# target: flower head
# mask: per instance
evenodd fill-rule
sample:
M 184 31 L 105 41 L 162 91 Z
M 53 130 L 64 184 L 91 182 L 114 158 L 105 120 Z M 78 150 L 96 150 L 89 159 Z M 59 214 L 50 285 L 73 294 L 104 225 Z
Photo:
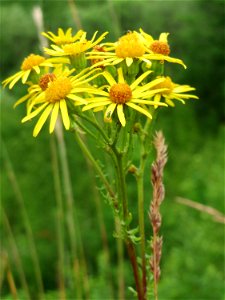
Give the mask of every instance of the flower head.
M 70 127 L 70 120 L 68 110 L 68 101 L 72 101 L 76 105 L 86 104 L 88 102 L 83 98 L 82 94 L 86 92 L 90 92 L 90 88 L 87 83 L 98 75 L 92 75 L 96 71 L 91 71 L 87 69 L 74 76 L 69 76 L 75 71 L 66 69 L 65 71 L 58 71 L 53 74 L 48 73 L 44 75 L 41 78 L 38 85 L 34 85 L 30 87 L 26 96 L 17 101 L 16 105 L 28 100 L 27 109 L 27 116 L 22 119 L 23 123 L 33 118 L 41 113 L 41 115 L 33 131 L 33 136 L 36 137 L 40 131 L 50 114 L 51 116 L 49 130 L 51 134 L 54 130 L 59 111 L 60 112 L 64 126 L 68 130 Z
M 150 60 L 154 60 L 165 61 L 163 60 L 173 63 L 177 63 L 183 65 L 184 69 L 186 67 L 182 60 L 175 58 L 169 56 L 170 52 L 170 45 L 169 47 L 167 36 L 168 38 L 169 33 L 161 33 L 158 40 L 153 39 L 153 37 L 145 32 L 141 29 L 140 30 L 140 34 L 143 38 L 143 42 L 147 48 L 146 52 L 148 53 L 147 58 Z
M 198 97 L 194 95 L 190 94 L 186 94 L 186 92 L 194 91 L 196 89 L 188 85 L 182 85 L 176 84 L 172 81 L 170 77 L 167 77 L 161 76 L 157 78 L 165 79 L 163 81 L 154 86 L 154 89 L 164 89 L 164 90 L 154 95 L 154 101 L 158 102 L 161 101 L 161 98 L 164 97 L 166 103 L 171 106 L 175 106 L 174 102 L 171 100 L 177 100 L 185 104 L 185 100 L 190 99 L 198 99 Z
M 115 65 L 125 61 L 128 67 L 131 65 L 135 59 L 142 61 L 144 61 L 150 65 L 152 63 L 146 57 L 145 53 L 147 49 L 145 46 L 141 37 L 135 30 L 126 34 L 119 38 L 119 40 L 115 43 L 109 43 L 105 45 L 111 46 L 105 52 L 93 51 L 88 53 L 88 58 L 94 60 L 100 60 L 104 59 L 103 65 L 111 65 L 109 64 Z M 98 66 L 102 63 L 100 62 L 93 66 Z M 113 52 L 107 51 L 109 50 L 113 50 Z
M 150 88 L 155 86 L 163 81 L 163 79 L 157 79 L 150 82 L 142 86 L 138 85 L 153 71 L 148 71 L 144 73 L 133 82 L 132 84 L 128 85 L 125 80 L 123 74 L 122 68 L 118 68 L 118 81 L 115 80 L 109 72 L 105 71 L 102 74 L 108 82 L 107 91 L 99 90 L 101 89 L 91 92 L 97 96 L 92 98 L 87 99 L 88 104 L 83 107 L 83 111 L 85 111 L 93 108 L 98 110 L 103 109 L 107 106 L 104 115 L 104 120 L 107 122 L 111 122 L 114 111 L 117 110 L 117 115 L 120 122 L 122 126 L 126 126 L 126 121 L 124 111 L 125 105 L 143 114 L 151 119 L 152 116 L 146 106 L 156 104 L 155 102 L 148 99 L 154 96 L 158 92 L 165 90 L 163 89 L 158 89 L 150 90 Z M 161 102 L 157 102 L 157 105 L 162 106 L 167 106 L 167 104 Z
M 56 35 L 49 31 L 47 33 L 43 32 L 42 31 L 42 35 L 49 39 L 55 44 L 59 46 L 63 45 L 68 44 L 74 43 L 75 41 L 79 40 L 84 32 L 85 31 L 79 30 L 73 37 L 72 34 L 72 28 L 67 29 L 67 30 L 64 34 L 64 32 L 60 27 L 58 30 L 58 35 Z
M 71 57 L 76 56 L 87 51 L 88 50 L 92 48 L 96 45 L 103 40 L 107 32 L 103 33 L 99 38 L 95 40 L 97 34 L 97 30 L 93 36 L 91 40 L 87 40 L 86 37 L 86 32 L 83 32 L 81 36 L 78 41 L 71 43 L 63 44 L 62 43 L 60 47 L 55 45 L 51 45 L 52 49 L 44 48 L 45 52 L 50 55 L 53 56 L 66 56 Z
M 21 79 L 24 85 L 27 81 L 31 73 L 34 72 L 39 75 L 41 71 L 41 68 L 48 67 L 53 67 L 53 65 L 51 61 L 42 56 L 33 54 L 28 55 L 23 61 L 21 65 L 21 71 L 18 72 L 12 76 L 11 76 L 3 81 L 3 85 L 4 87 L 8 85 L 9 83 L 9 89 L 12 89 L 15 84 Z

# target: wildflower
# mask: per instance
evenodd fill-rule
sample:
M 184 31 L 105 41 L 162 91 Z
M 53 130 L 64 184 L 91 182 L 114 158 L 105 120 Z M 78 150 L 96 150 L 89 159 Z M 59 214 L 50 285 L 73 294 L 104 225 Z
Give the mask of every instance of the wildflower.
M 85 111 L 94 108 L 100 110 L 104 109 L 106 105 L 107 107 L 104 114 L 104 118 L 105 122 L 111 122 L 113 113 L 117 108 L 117 115 L 122 126 L 126 126 L 126 121 L 124 113 L 124 107 L 127 106 L 145 115 L 152 120 L 152 116 L 148 110 L 145 106 L 148 105 L 152 105 L 156 104 L 156 102 L 149 100 L 149 98 L 154 96 L 157 93 L 165 89 L 161 89 L 150 90 L 150 88 L 155 86 L 164 80 L 160 78 L 152 81 L 142 86 L 137 86 L 153 71 L 148 71 L 144 73 L 133 82 L 132 84 L 128 85 L 125 80 L 123 74 L 122 68 L 118 68 L 118 81 L 117 83 L 109 72 L 105 71 L 102 74 L 108 82 L 108 91 L 98 90 L 92 92 L 98 96 L 96 97 L 90 98 L 87 105 L 83 107 L 83 111 Z M 166 106 L 167 104 L 161 102 L 157 102 L 157 105 Z
M 34 72 L 36 72 L 36 74 L 40 74 L 41 70 L 41 68 L 46 67 L 53 67 L 53 66 L 52 62 L 44 57 L 39 55 L 31 54 L 30 55 L 26 57 L 23 61 L 21 65 L 21 71 L 18 72 L 12 76 L 11 76 L 3 81 L 3 85 L 4 87 L 8 85 L 9 83 L 9 89 L 12 89 L 15 84 L 21 79 L 24 85 L 27 81 L 30 75 Z
M 49 131 L 51 134 L 54 130 L 57 118 L 60 110 L 62 119 L 65 129 L 69 130 L 70 126 L 70 120 L 68 112 L 68 101 L 73 101 L 75 105 L 85 104 L 88 102 L 79 93 L 90 92 L 90 89 L 87 83 L 98 75 L 91 76 L 95 71 L 90 71 L 87 69 L 74 76 L 69 76 L 75 70 L 63 72 L 58 74 L 46 74 L 42 76 L 39 82 L 39 86 L 35 85 L 29 88 L 29 92 L 30 98 L 28 102 L 28 106 L 27 110 L 28 112 L 27 116 L 22 119 L 22 123 L 26 122 L 41 113 L 41 115 L 35 127 L 33 132 L 33 136 L 36 137 L 40 131 L 47 119 L 51 113 L 50 125 L 49 127 Z M 22 102 L 21 99 L 16 103 L 18 104 Z M 33 107 L 35 109 L 32 111 Z
M 143 41 L 144 43 L 147 48 L 146 52 L 148 53 L 147 58 L 150 60 L 156 60 L 165 61 L 163 60 L 173 63 L 177 63 L 183 65 L 184 69 L 186 67 L 182 60 L 175 58 L 169 56 L 170 52 L 170 48 L 169 46 L 167 36 L 168 38 L 169 33 L 161 33 L 158 40 L 154 40 L 152 36 L 146 33 L 141 29 L 140 30 L 140 34 L 143 38 L 144 40 Z
M 72 34 L 72 28 L 67 29 L 67 30 L 64 34 L 64 32 L 60 27 L 58 30 L 58 35 L 56 35 L 49 31 L 47 33 L 43 32 L 42 31 L 42 35 L 49 39 L 55 44 L 59 46 L 63 45 L 68 44 L 74 43 L 75 41 L 79 40 L 84 32 L 85 31 L 79 30 L 73 37 Z
M 154 101 L 159 102 L 161 101 L 161 97 L 164 97 L 166 103 L 171 106 L 175 106 L 172 100 L 176 100 L 181 101 L 184 105 L 186 99 L 198 99 L 198 97 L 194 95 L 190 94 L 184 94 L 187 92 L 193 91 L 196 89 L 188 85 L 181 85 L 173 83 L 170 77 L 167 77 L 161 76 L 157 78 L 160 78 L 165 80 L 163 81 L 158 84 L 154 86 L 154 89 L 164 89 L 164 90 L 154 95 Z
M 104 44 L 111 47 L 107 49 L 113 50 L 115 52 L 103 51 L 105 52 L 93 51 L 88 53 L 88 58 L 92 60 L 99 60 L 101 61 L 93 66 L 98 66 L 102 64 L 101 60 L 104 59 L 103 66 L 110 65 L 115 65 L 125 61 L 128 68 L 132 64 L 134 60 L 138 60 L 143 61 L 150 65 L 151 65 L 151 61 L 147 59 L 146 55 L 145 53 L 147 49 L 144 44 L 140 36 L 137 32 L 133 31 L 128 33 L 124 35 L 115 43 L 110 43 Z
M 80 37 L 79 41 L 76 42 L 63 45 L 61 45 L 61 47 L 55 45 L 51 45 L 51 46 L 53 49 L 44 48 L 45 52 L 50 55 L 53 56 L 65 56 L 72 57 L 80 54 L 83 53 L 89 49 L 92 48 L 104 39 L 105 36 L 108 32 L 103 33 L 99 38 L 95 40 L 97 33 L 97 31 L 96 31 L 93 36 L 91 40 L 86 40 L 86 32 L 83 32 L 82 36 Z

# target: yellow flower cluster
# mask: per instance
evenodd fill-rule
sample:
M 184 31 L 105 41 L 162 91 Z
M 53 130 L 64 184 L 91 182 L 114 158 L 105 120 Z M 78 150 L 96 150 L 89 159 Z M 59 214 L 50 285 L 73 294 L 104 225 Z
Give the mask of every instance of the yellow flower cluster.
M 185 104 L 185 99 L 195 99 L 199 97 L 186 93 L 196 89 L 186 85 L 175 84 L 170 77 L 164 75 L 164 62 L 179 64 L 186 68 L 185 64 L 179 59 L 170 56 L 170 49 L 167 38 L 169 33 L 162 33 L 157 40 L 142 30 L 128 32 L 113 43 L 103 43 L 103 40 L 108 33 L 104 33 L 98 37 L 97 30 L 89 41 L 86 33 L 82 29 L 73 36 L 71 27 L 65 32 L 60 28 L 57 35 L 51 32 L 41 33 L 52 42 L 50 48 L 43 48 L 44 52 L 49 56 L 48 58 L 43 55 L 31 54 L 25 58 L 21 65 L 21 70 L 3 81 L 3 87 L 7 86 L 11 89 L 20 81 L 28 86 L 27 94 L 18 100 L 14 106 L 26 102 L 26 115 L 21 122 L 25 122 L 39 115 L 39 119 L 34 127 L 33 136 L 37 136 L 49 117 L 49 132 L 53 133 L 59 114 L 61 116 L 65 129 L 69 129 L 71 124 L 71 115 L 79 111 L 79 116 L 86 114 L 88 110 L 103 111 L 104 122 L 117 122 L 124 127 L 129 120 L 129 111 L 133 110 L 151 119 L 153 111 L 161 106 L 174 106 L 173 100 L 178 100 Z

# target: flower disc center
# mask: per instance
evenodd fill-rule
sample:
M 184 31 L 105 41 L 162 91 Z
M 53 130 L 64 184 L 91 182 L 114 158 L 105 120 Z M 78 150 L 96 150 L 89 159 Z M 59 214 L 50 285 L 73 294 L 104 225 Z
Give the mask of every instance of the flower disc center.
M 47 89 L 48 87 L 48 83 L 51 82 L 56 79 L 56 77 L 53 73 L 50 73 L 42 75 L 39 81 L 39 85 L 43 91 Z
M 123 36 L 119 39 L 118 44 L 115 51 L 117 56 L 120 58 L 124 58 L 129 57 L 133 58 L 137 57 L 141 57 L 145 52 L 145 48 L 139 37 L 134 31 Z
M 66 98 L 66 97 L 70 92 L 72 88 L 72 85 L 69 79 L 69 78 L 64 77 L 66 78 L 58 78 L 51 82 L 46 90 L 45 95 L 46 101 L 53 103 L 54 103 L 61 100 Z
M 125 83 L 117 83 L 119 84 L 115 84 L 110 88 L 109 95 L 110 93 L 110 98 L 112 101 L 113 102 L 119 104 L 123 104 L 129 101 L 132 97 L 132 93 L 131 89 L 129 85 Z
M 159 41 L 157 40 L 153 42 L 150 46 L 150 50 L 151 50 L 155 53 L 159 54 L 168 55 L 170 54 L 170 49 L 169 45 L 165 42 Z
M 32 54 L 29 55 L 29 56 L 25 58 L 21 66 L 21 69 L 24 71 L 32 69 L 34 66 L 38 66 L 39 65 L 45 61 L 45 58 L 43 56 Z

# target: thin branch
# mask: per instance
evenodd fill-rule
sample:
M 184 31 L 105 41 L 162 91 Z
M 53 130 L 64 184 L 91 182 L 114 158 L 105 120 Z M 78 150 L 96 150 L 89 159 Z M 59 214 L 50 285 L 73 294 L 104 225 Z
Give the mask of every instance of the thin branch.
M 207 206 L 197 202 L 185 198 L 179 197 L 178 197 L 174 200 L 179 203 L 193 208 L 200 211 L 208 214 L 212 216 L 214 221 L 220 223 L 225 224 L 225 215 L 223 214 L 219 211 L 209 206 Z

